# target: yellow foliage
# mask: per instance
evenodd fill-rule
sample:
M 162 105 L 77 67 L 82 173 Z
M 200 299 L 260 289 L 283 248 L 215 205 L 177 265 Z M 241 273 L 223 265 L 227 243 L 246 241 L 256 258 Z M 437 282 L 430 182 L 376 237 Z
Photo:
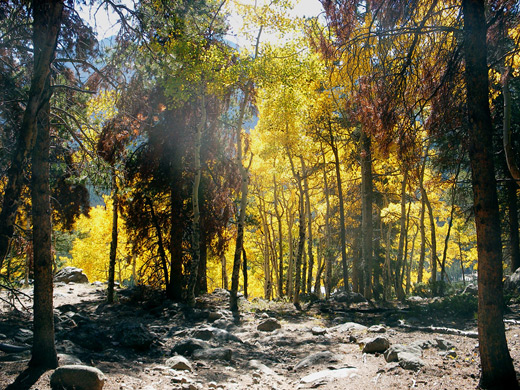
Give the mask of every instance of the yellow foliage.
M 80 237 L 74 240 L 71 253 L 72 259 L 65 259 L 69 265 L 81 268 L 91 281 L 96 280 L 107 281 L 111 239 L 112 223 L 112 201 L 107 197 L 104 198 L 106 206 L 96 206 L 90 210 L 90 217 L 80 216 L 76 223 L 75 228 L 79 233 Z M 118 243 L 116 271 L 116 278 L 121 280 L 128 279 L 132 276 L 132 267 L 128 263 L 131 256 L 128 247 L 123 218 L 119 218 L 118 225 Z

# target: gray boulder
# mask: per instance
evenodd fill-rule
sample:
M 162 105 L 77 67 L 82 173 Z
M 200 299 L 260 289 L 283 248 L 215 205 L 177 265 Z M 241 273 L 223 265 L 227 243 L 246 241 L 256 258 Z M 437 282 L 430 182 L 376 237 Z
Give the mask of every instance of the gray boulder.
M 268 318 L 263 321 L 258 325 L 257 329 L 260 331 L 270 332 L 281 328 L 281 325 L 276 319 L 272 318 Z
M 175 353 L 186 356 L 192 355 L 196 350 L 203 349 L 207 349 L 211 347 L 207 342 L 197 339 L 189 338 L 179 342 L 174 345 L 172 349 L 172 353 Z
M 405 353 L 415 355 L 419 358 L 422 354 L 422 350 L 420 347 L 413 345 L 407 345 L 407 346 L 400 344 L 396 344 L 391 346 L 385 351 L 384 355 L 386 362 L 398 362 L 401 354 Z
M 208 341 L 208 340 L 215 339 L 223 341 L 234 341 L 242 343 L 242 340 L 236 336 L 232 334 L 226 330 L 209 326 L 208 326 L 193 330 L 192 336 L 197 339 Z
M 295 371 L 321 363 L 330 363 L 337 362 L 338 358 L 330 351 L 323 351 L 325 352 L 320 352 L 312 354 L 308 356 L 295 365 L 293 369 Z
M 117 325 L 117 326 L 114 330 L 116 340 L 119 341 L 120 345 L 142 351 L 149 349 L 154 340 L 156 336 L 151 332 L 143 325 L 132 321 L 128 321 Z
M 382 325 L 374 325 L 368 328 L 368 332 L 375 333 L 386 333 L 387 329 Z
M 511 275 L 507 277 L 506 278 L 504 284 L 504 289 L 506 292 L 513 293 L 520 293 L 520 268 L 519 268 Z
M 194 351 L 192 355 L 194 359 L 205 360 L 221 360 L 232 361 L 232 350 L 229 348 L 208 348 L 206 349 L 198 349 Z
M 437 343 L 437 347 L 441 350 L 449 350 L 454 349 L 456 348 L 454 344 L 447 340 L 439 338 L 436 338 L 435 341 Z
M 106 379 L 103 373 L 98 369 L 93 367 L 78 365 L 68 365 L 57 368 L 50 377 L 50 385 L 53 390 L 101 390 L 103 387 Z
M 342 291 L 337 293 L 332 296 L 332 299 L 340 303 L 363 303 L 368 302 L 366 298 L 362 295 L 358 293 L 354 292 L 348 292 Z
M 363 331 L 369 329 L 365 326 L 354 322 L 347 322 L 345 323 L 337 326 L 335 329 L 340 332 Z
M 418 370 L 422 367 L 426 365 L 425 364 L 417 355 L 411 353 L 405 352 L 403 352 L 399 354 L 399 364 L 403 369 L 410 370 L 414 370 L 414 371 Z
M 386 351 L 390 347 L 390 343 L 388 339 L 384 337 L 379 336 L 379 337 L 363 339 L 360 343 L 363 347 L 363 353 L 381 353 Z
M 83 270 L 75 267 L 65 267 L 56 273 L 54 277 L 54 282 L 75 283 L 89 283 L 88 278 L 83 272 Z

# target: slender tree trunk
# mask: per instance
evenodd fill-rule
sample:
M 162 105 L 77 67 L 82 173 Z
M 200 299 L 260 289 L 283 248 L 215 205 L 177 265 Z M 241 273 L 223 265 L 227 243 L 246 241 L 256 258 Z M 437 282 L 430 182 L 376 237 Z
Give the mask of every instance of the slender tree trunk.
M 108 303 L 113 303 L 114 299 L 115 270 L 117 252 L 118 230 L 118 207 L 119 209 L 118 194 L 117 178 L 114 166 L 112 168 L 112 189 L 113 193 L 112 198 L 112 205 L 113 209 L 112 218 L 112 226 L 111 239 L 109 261 L 109 273 L 108 278 L 107 299 Z
M 413 266 L 413 262 L 415 246 L 415 242 L 417 235 L 418 231 L 417 229 L 413 237 L 412 246 L 410 254 L 410 258 L 408 263 L 406 279 L 406 294 L 407 296 L 410 292 L 411 288 L 411 271 Z
M 244 296 L 247 300 L 248 298 L 248 264 L 246 252 L 245 248 L 244 247 L 242 248 L 243 254 L 243 265 L 242 269 L 243 273 L 243 278 Z
M 346 235 L 345 216 L 343 196 L 341 175 L 339 155 L 337 147 L 333 136 L 331 124 L 329 123 L 330 146 L 334 155 L 335 161 L 335 168 L 338 191 L 338 195 L 340 216 L 340 234 L 341 252 L 341 256 L 343 275 L 344 287 L 345 291 L 349 291 L 349 279 L 347 259 L 346 246 Z
M 514 182 L 508 181 L 507 184 L 507 190 L 509 218 L 509 233 L 510 241 L 511 263 L 511 271 L 514 272 L 520 267 L 520 248 L 519 229 L 517 197 L 517 186 Z
M 171 217 L 170 236 L 170 273 L 169 284 L 167 284 L 167 297 L 174 301 L 178 301 L 182 300 L 183 282 L 183 257 L 184 227 L 182 221 L 184 220 L 183 211 L 183 197 L 180 189 L 176 186 L 181 172 L 175 170 L 170 188 Z M 175 157 L 179 167 L 182 163 Z
M 325 232 L 326 236 L 325 241 L 325 285 L 326 299 L 330 298 L 331 291 L 332 277 L 332 261 L 333 261 L 331 236 L 332 236 L 331 228 L 330 223 L 330 217 L 331 211 L 329 195 L 328 179 L 327 178 L 326 165 L 325 154 L 322 147 L 323 160 L 324 160 L 323 168 L 323 174 L 325 197 L 326 204 L 325 223 Z
M 419 258 L 418 271 L 417 283 L 423 283 L 423 274 L 425 258 L 426 235 L 425 228 L 425 219 L 426 205 L 425 200 L 423 195 L 422 197 L 422 191 L 424 178 L 424 174 L 428 152 L 427 154 L 428 147 L 426 150 L 421 169 L 419 176 L 419 186 L 421 190 L 421 209 L 419 225 L 420 234 L 421 238 L 421 242 Z
M 443 255 L 441 262 L 441 280 L 444 282 L 444 278 L 446 275 L 445 264 L 446 266 L 447 255 L 452 226 L 453 226 L 453 218 L 455 210 L 455 202 L 457 183 L 459 173 L 460 169 L 460 165 L 459 163 L 457 170 L 454 181 L 453 188 L 452 186 L 451 207 L 450 216 L 448 222 L 448 229 L 446 234 L 444 246 Z M 441 286 L 441 292 L 440 290 L 441 295 L 444 295 L 444 283 L 442 283 Z
M 196 288 L 196 295 L 204 294 L 208 292 L 207 273 L 207 251 L 208 253 L 207 246 L 206 235 L 203 228 L 201 229 L 200 242 L 200 257 Z
M 422 194 L 422 198 L 424 198 L 425 204 L 428 210 L 429 219 L 430 225 L 430 235 L 431 239 L 430 243 L 431 253 L 431 259 L 430 263 L 431 267 L 431 279 L 432 291 L 435 296 L 437 293 L 437 264 L 438 260 L 437 255 L 436 232 L 436 226 L 432 207 L 424 187 L 422 187 L 421 190 Z
M 226 289 L 227 291 L 228 287 L 228 283 L 227 266 L 227 262 L 226 257 L 224 252 L 222 252 L 221 256 L 220 256 L 222 268 L 222 288 Z
M 201 228 L 200 215 L 199 190 L 202 172 L 201 161 L 201 148 L 202 136 L 205 129 L 207 120 L 205 95 L 203 91 L 200 105 L 201 107 L 201 120 L 197 127 L 194 152 L 194 157 L 195 175 L 192 190 L 192 208 L 193 212 L 191 250 L 192 257 L 187 292 L 187 303 L 192 306 L 195 304 L 195 291 L 200 263 L 200 246 Z
M 242 139 L 242 128 L 246 107 L 249 101 L 250 89 L 251 87 L 249 82 L 244 90 L 244 97 L 241 103 L 239 113 L 236 130 L 237 152 L 236 163 L 239 169 L 241 178 L 241 187 L 240 192 L 241 196 L 237 229 L 237 233 L 232 274 L 231 283 L 230 310 L 234 311 L 238 311 L 238 298 L 239 276 L 241 261 L 241 256 L 243 245 L 245 219 L 247 203 L 249 176 L 248 168 L 245 167 L 243 162 Z
M 31 193 L 32 203 L 34 278 L 34 296 L 33 305 L 34 319 L 33 323 L 34 331 L 32 355 L 29 365 L 32 367 L 55 368 L 58 364 L 55 342 L 53 302 L 52 245 L 52 227 L 50 197 L 50 129 L 49 116 L 50 112 L 49 93 L 38 116 L 39 122 L 36 142 L 32 155 L 32 178 Z
M 401 183 L 401 204 L 400 227 L 400 233 L 398 246 L 398 250 L 395 273 L 395 289 L 398 300 L 403 300 L 405 296 L 402 284 L 402 274 L 404 274 L 403 263 L 405 240 L 407 232 L 406 222 L 407 218 L 406 211 L 406 188 L 408 177 L 408 167 L 403 163 L 402 169 L 403 173 L 403 179 Z
M 302 260 L 304 251 L 305 241 L 305 209 L 304 192 L 300 173 L 296 172 L 290 152 L 287 150 L 292 172 L 298 186 L 299 198 L 299 238 L 295 263 L 294 295 L 293 300 L 294 305 L 298 307 L 300 304 L 301 276 Z
M 503 318 L 502 252 L 500 222 L 492 147 L 492 136 L 493 130 L 489 106 L 489 95 L 486 38 L 487 29 L 484 0 L 463 0 L 465 77 L 467 92 L 467 104 L 469 120 L 469 151 L 474 197 L 474 207 L 477 237 L 478 267 L 478 299 L 479 303 L 478 316 L 479 347 L 482 373 L 480 380 L 480 386 L 487 389 L 519 389 L 513 364 L 508 349 Z
M 274 192 L 274 206 L 277 220 L 278 234 L 278 282 L 277 286 L 278 290 L 278 297 L 281 298 L 283 297 L 283 238 L 282 219 L 283 213 L 280 213 L 279 206 L 277 183 L 275 174 L 273 174 Z
M 288 236 L 289 248 L 289 260 L 287 276 L 287 293 L 290 300 L 292 300 L 294 296 L 294 285 L 293 281 L 294 269 L 294 247 L 292 230 L 294 222 L 294 216 L 291 208 L 287 213 Z
M 363 283 L 364 294 L 367 299 L 371 299 L 373 294 L 372 290 L 373 266 L 373 228 L 372 207 L 373 191 L 371 141 L 370 137 L 362 129 L 360 143 L 361 147 L 360 158 L 361 156 L 362 200 L 362 257 L 364 278 Z
M 165 282 L 166 288 L 167 293 L 170 288 L 170 283 L 168 270 L 167 261 L 162 233 L 162 230 L 157 219 L 151 198 L 146 198 L 146 202 L 150 210 L 152 220 L 152 224 L 156 231 L 159 256 L 161 260 L 161 264 L 163 271 Z
M 302 168 L 305 173 L 304 178 L 304 188 L 306 203 L 307 232 L 308 258 L 308 265 L 306 287 L 306 292 L 311 294 L 312 278 L 312 274 L 314 266 L 313 242 L 312 221 L 312 217 L 311 210 L 309 189 L 307 168 L 306 167 L 303 158 L 299 158 L 301 159 Z
M 16 216 L 22 191 L 24 170 L 27 165 L 26 160 L 36 141 L 37 131 L 37 120 L 38 114 L 46 99 L 49 99 L 51 92 L 49 88 L 50 67 L 54 59 L 57 40 L 61 27 L 63 4 L 63 0 L 32 0 L 33 32 L 32 38 L 34 51 L 33 74 L 29 91 L 29 95 L 16 142 L 16 146 L 7 173 L 7 182 L 5 187 L 0 215 L 0 269 L 2 269 L 3 262 L 7 255 L 10 245 L 10 241 L 13 235 Z

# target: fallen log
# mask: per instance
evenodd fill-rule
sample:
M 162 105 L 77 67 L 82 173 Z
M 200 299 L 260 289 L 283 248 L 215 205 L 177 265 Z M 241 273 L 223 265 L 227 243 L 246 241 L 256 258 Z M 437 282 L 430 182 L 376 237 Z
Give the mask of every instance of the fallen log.
M 18 353 L 26 351 L 31 349 L 31 346 L 19 346 L 2 343 L 0 343 L 0 351 L 7 353 Z
M 470 331 L 465 331 L 453 328 L 440 327 L 430 326 L 416 326 L 407 324 L 403 321 L 399 319 L 399 327 L 412 331 L 420 331 L 428 333 L 435 333 L 457 335 L 472 338 L 478 338 L 478 332 Z

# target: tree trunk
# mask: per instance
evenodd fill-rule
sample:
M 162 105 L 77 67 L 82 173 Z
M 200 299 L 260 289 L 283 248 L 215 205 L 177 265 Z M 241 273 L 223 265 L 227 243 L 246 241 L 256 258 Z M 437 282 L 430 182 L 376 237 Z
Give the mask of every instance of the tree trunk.
M 277 220 L 278 234 L 278 281 L 277 287 L 278 289 L 278 297 L 281 298 L 283 297 L 283 241 L 282 218 L 283 214 L 279 210 L 278 204 L 279 204 L 278 196 L 277 183 L 275 174 L 273 174 L 274 192 L 274 206 Z
M 472 173 L 472 180 L 474 196 L 474 207 L 477 237 L 478 267 L 478 319 L 479 346 L 482 374 L 480 380 L 480 386 L 487 389 L 518 389 L 518 383 L 507 345 L 503 315 L 502 254 L 500 223 L 492 146 L 492 136 L 493 130 L 489 106 L 489 97 L 486 37 L 487 29 L 484 0 L 463 0 L 465 77 L 467 92 L 467 103 L 469 122 L 469 154 Z
M 407 218 L 406 211 L 406 188 L 408 177 L 408 168 L 404 162 L 402 167 L 403 175 L 403 179 L 401 183 L 401 204 L 400 227 L 400 233 L 398 246 L 398 250 L 395 273 L 395 289 L 398 300 L 403 300 L 405 296 L 402 284 L 402 273 L 404 273 L 403 264 L 404 252 L 405 240 L 407 232 L 406 222 Z
M 200 242 L 200 257 L 196 288 L 196 296 L 207 293 L 208 292 L 207 273 L 207 251 L 208 253 L 207 246 L 206 235 L 203 228 L 201 229 Z
M 53 262 L 51 237 L 52 233 L 52 227 L 50 197 L 50 165 L 49 161 L 50 149 L 50 132 L 49 115 L 50 111 L 49 94 L 40 111 L 38 117 L 37 139 L 32 154 L 32 184 L 31 188 L 33 232 L 34 286 L 34 296 L 33 305 L 34 319 L 33 323 L 34 331 L 32 355 L 29 365 L 32 367 L 55 368 L 58 364 L 55 342 L 53 302 L 53 281 L 52 266 Z
M 430 262 L 431 268 L 431 278 L 430 280 L 432 288 L 432 292 L 435 296 L 437 293 L 437 255 L 436 232 L 436 226 L 432 207 L 428 197 L 425 189 L 422 186 L 421 190 L 422 194 L 422 198 L 424 198 L 425 204 L 428 210 L 429 219 L 430 225 L 430 232 L 431 242 L 430 240 L 431 256 Z
M 112 217 L 112 226 L 111 239 L 109 261 L 109 273 L 108 278 L 107 299 L 108 303 L 113 303 L 114 299 L 115 270 L 117 252 L 118 230 L 118 195 L 117 178 L 114 166 L 112 168 L 112 189 L 113 193 L 112 198 L 112 206 L 113 210 Z
M 349 291 L 349 280 L 347 259 L 346 248 L 346 235 L 345 216 L 342 186 L 339 155 L 337 147 L 333 136 L 331 124 L 329 123 L 330 146 L 334 155 L 335 161 L 335 168 L 338 191 L 338 195 L 340 216 L 340 232 L 341 254 L 342 265 L 344 286 L 345 291 Z
M 162 230 L 157 219 L 153 205 L 152 200 L 147 197 L 146 202 L 150 210 L 152 220 L 152 224 L 156 230 L 159 256 L 161 260 L 161 266 L 163 270 L 167 294 L 170 288 L 170 283 L 166 256 L 162 234 Z
M 201 118 L 196 130 L 195 139 L 194 157 L 195 175 L 192 190 L 192 208 L 193 212 L 191 250 L 192 257 L 187 292 L 187 303 L 192 307 L 195 303 L 195 290 L 197 282 L 198 273 L 200 262 L 200 243 L 201 231 L 199 195 L 199 190 L 202 172 L 201 161 L 201 147 L 202 137 L 206 124 L 207 117 L 206 112 L 206 104 L 204 92 L 203 91 L 200 105 L 201 109 Z
M 519 228 L 517 198 L 517 186 L 514 182 L 508 181 L 507 184 L 508 209 L 509 213 L 509 232 L 510 242 L 511 264 L 511 272 L 515 272 L 520 266 L 520 251 Z
M 306 292 L 311 294 L 312 278 L 312 274 L 314 266 L 313 242 L 312 221 L 312 217 L 311 210 L 309 189 L 307 169 L 304 162 L 303 158 L 299 158 L 301 159 L 302 168 L 305 173 L 304 178 L 304 188 L 306 203 L 307 232 L 308 258 L 308 265 L 306 285 Z
M 227 290 L 228 288 L 228 283 L 227 266 L 227 262 L 226 257 L 224 251 L 223 251 L 220 257 L 221 261 L 222 269 L 222 288 Z
M 176 168 L 172 176 L 172 182 L 170 186 L 171 219 L 170 234 L 170 275 L 169 282 L 166 293 L 168 298 L 174 301 L 180 301 L 182 298 L 183 284 L 183 255 L 184 229 L 182 221 L 184 220 L 183 211 L 183 197 L 179 188 L 176 187 L 181 173 Z M 178 161 L 178 165 L 174 162 L 175 166 L 180 167 L 182 162 Z M 174 158 L 178 160 L 176 156 Z
M 240 105 L 239 114 L 236 129 L 237 154 L 236 163 L 239 169 L 241 178 L 241 187 L 240 192 L 241 196 L 237 229 L 237 235 L 235 247 L 231 284 L 230 309 L 233 311 L 238 311 L 238 297 L 239 277 L 241 261 L 241 256 L 243 247 L 245 216 L 247 203 L 249 176 L 248 168 L 245 167 L 243 162 L 242 139 L 242 128 L 246 107 L 249 101 L 251 83 L 247 83 L 244 93 L 244 97 Z
M 326 203 L 325 226 L 325 232 L 326 236 L 325 241 L 325 287 L 326 299 L 330 298 L 331 291 L 332 267 L 333 258 L 332 251 L 332 235 L 330 223 L 330 216 L 331 212 L 329 195 L 329 191 L 326 167 L 325 153 L 322 148 L 323 160 L 324 158 L 323 170 L 323 174 L 325 198 Z
M 299 198 L 299 238 L 295 263 L 294 293 L 293 301 L 294 305 L 298 307 L 300 304 L 300 297 L 302 270 L 302 261 L 305 243 L 305 209 L 304 192 L 300 173 L 296 172 L 290 152 L 287 150 L 292 172 L 298 186 Z
M 15 220 L 22 191 L 24 169 L 27 165 L 26 160 L 36 141 L 37 131 L 37 122 L 38 114 L 46 99 L 50 98 L 49 82 L 50 68 L 54 58 L 57 41 L 61 26 L 63 5 L 63 0 L 32 0 L 33 32 L 32 36 L 34 53 L 33 72 L 29 94 L 21 125 L 16 142 L 16 145 L 7 174 L 7 182 L 4 188 L 3 202 L 0 214 L 0 269 L 2 269 L 3 262 L 8 253 L 11 239 L 14 233 Z
M 244 296 L 247 300 L 248 296 L 248 268 L 247 270 L 248 264 L 246 252 L 244 247 L 242 248 L 243 254 L 243 265 L 242 269 L 243 273 L 243 278 Z
M 426 235 L 425 228 L 425 219 L 426 205 L 424 197 L 421 190 L 421 211 L 419 225 L 421 240 L 419 259 L 418 270 L 417 283 L 423 283 L 423 274 L 425 258 Z M 419 185 L 420 189 L 423 189 L 424 173 L 426 164 L 427 156 L 427 152 L 426 150 L 419 177 Z
M 372 168 L 371 139 L 362 129 L 361 134 L 360 143 L 361 149 L 360 153 L 361 163 L 361 171 L 362 189 L 361 193 L 362 207 L 362 244 L 363 282 L 364 295 L 368 299 L 372 299 L 373 255 L 373 232 L 372 209 L 373 188 L 372 177 Z

